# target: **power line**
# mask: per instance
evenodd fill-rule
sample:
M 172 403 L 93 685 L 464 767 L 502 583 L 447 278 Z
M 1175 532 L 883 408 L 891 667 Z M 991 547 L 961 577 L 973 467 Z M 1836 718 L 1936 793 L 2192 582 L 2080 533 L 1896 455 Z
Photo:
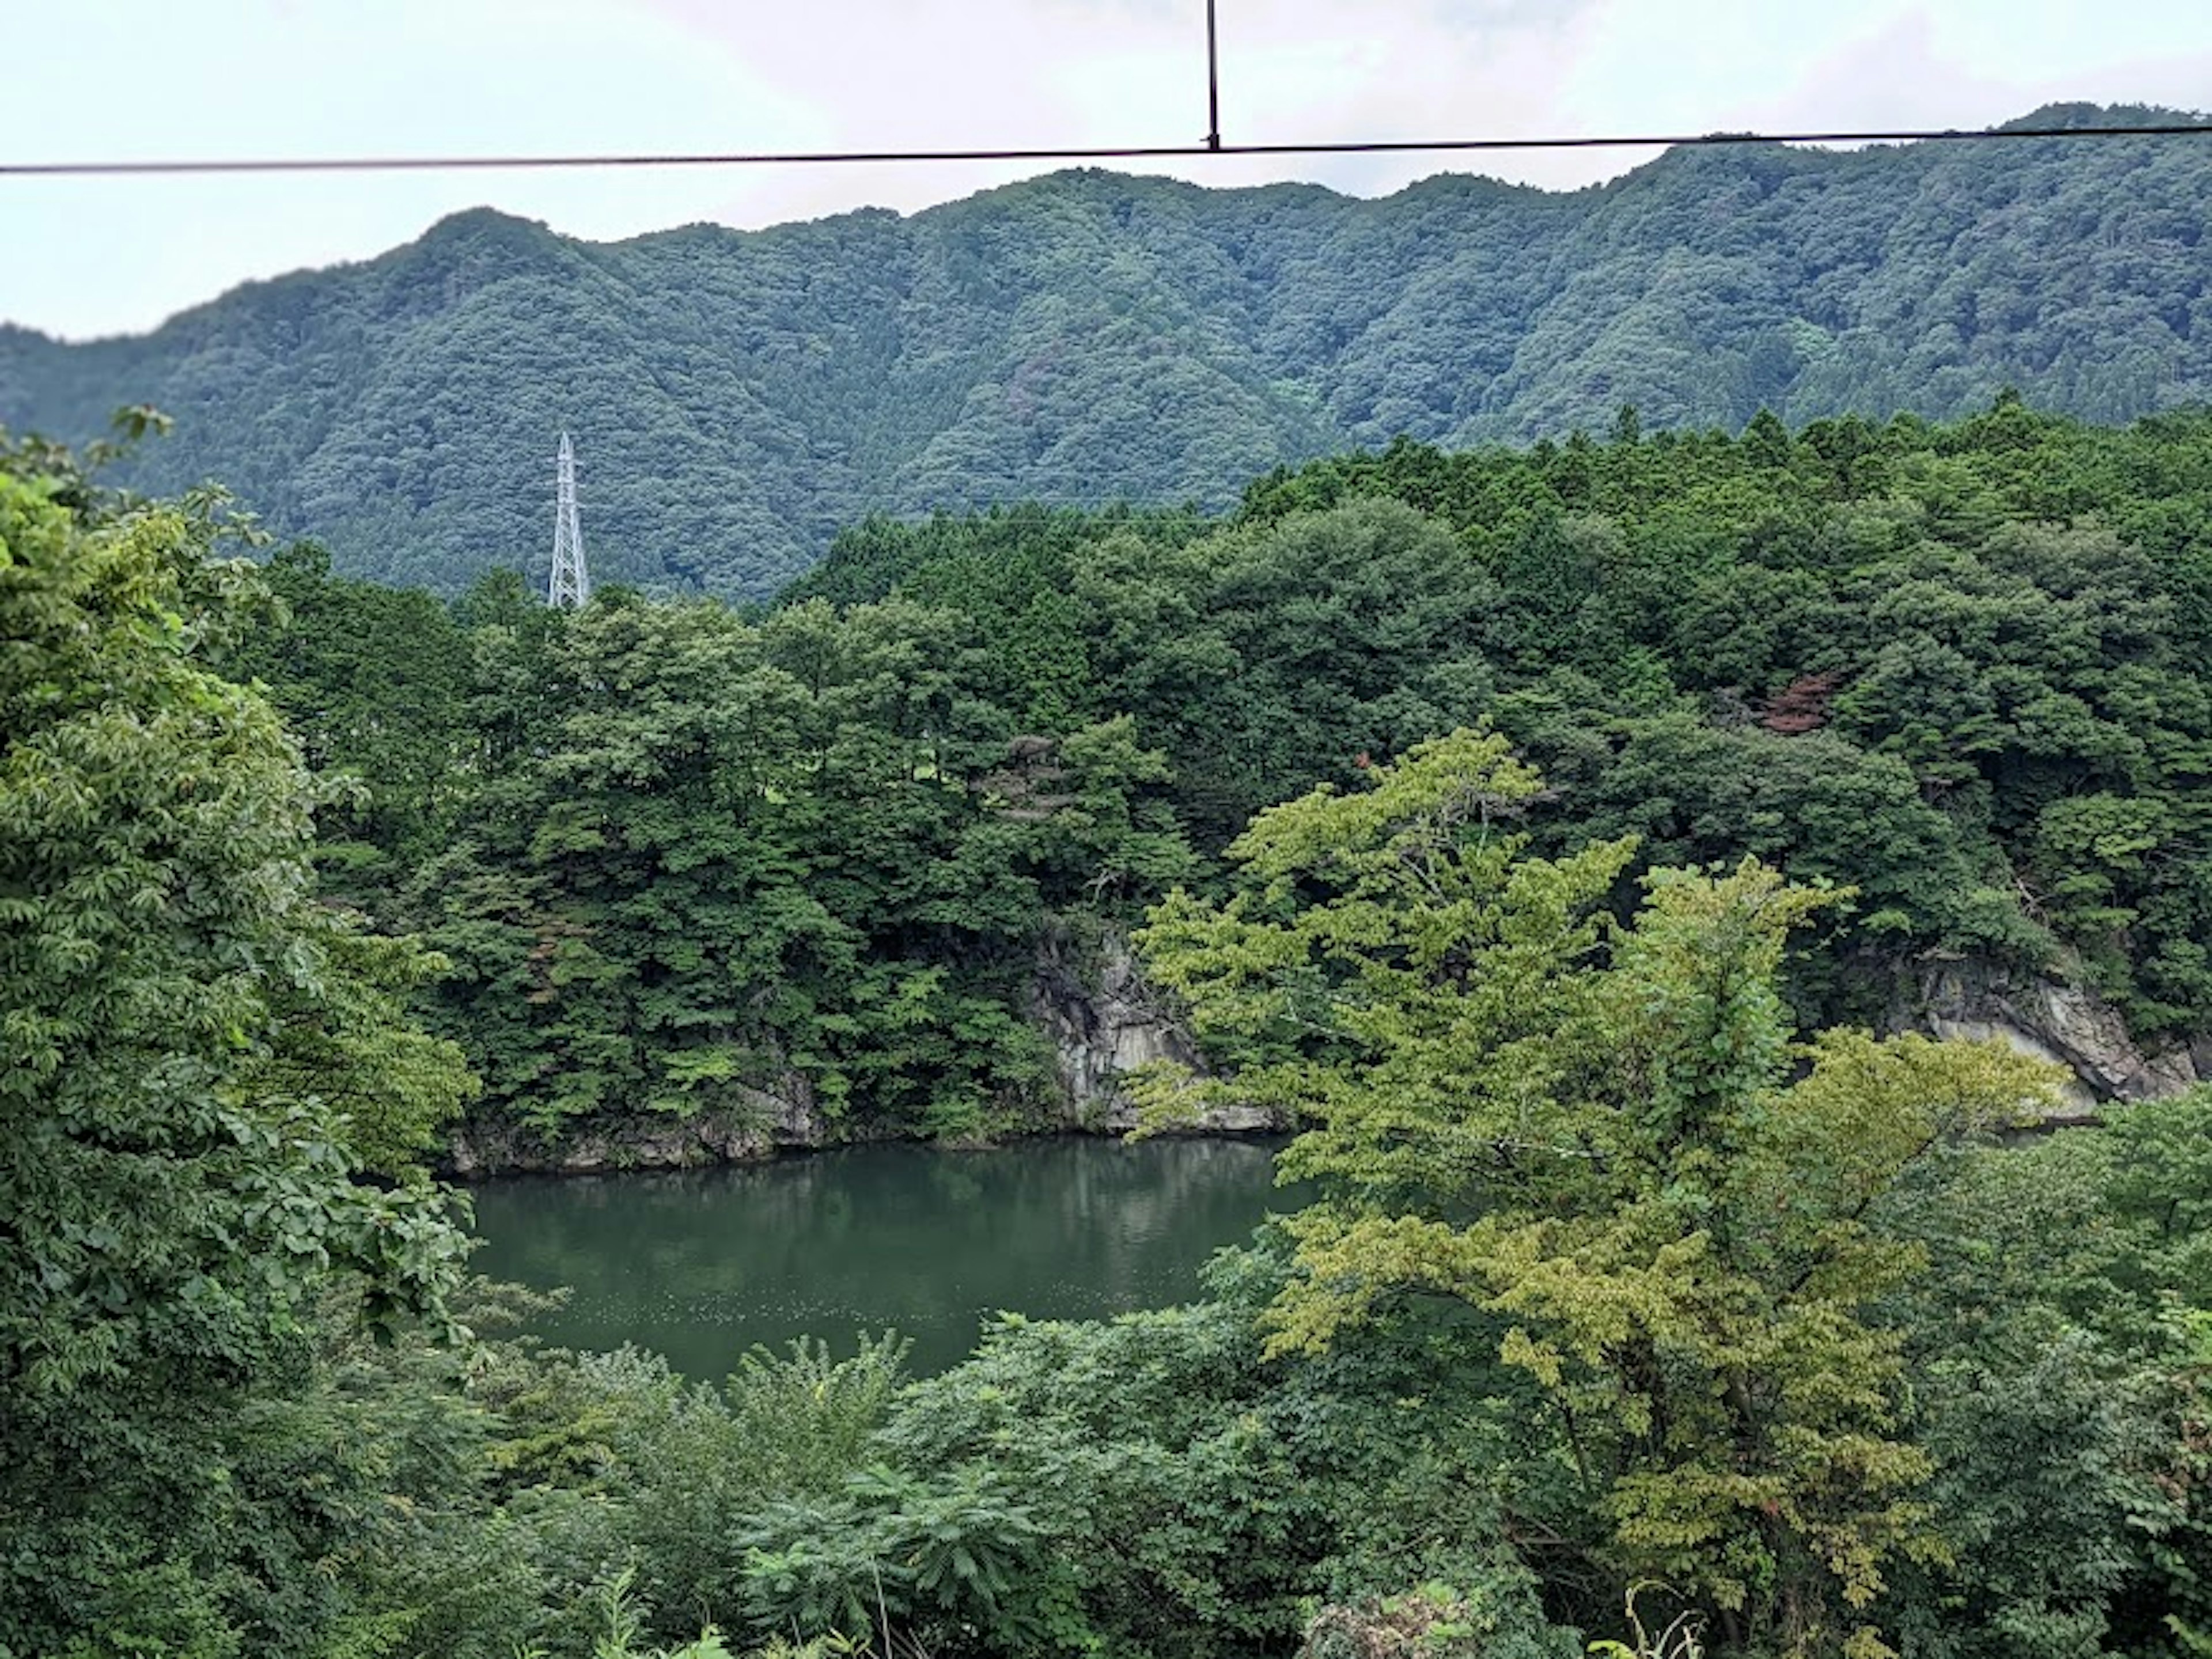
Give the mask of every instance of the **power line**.
M 1219 88 L 1216 9 L 1215 0 L 1206 0 L 1206 52 L 1208 100 L 1208 126 L 1204 147 L 1210 152 L 1218 152 L 1222 147 L 1219 111 Z
M 0 162 L 0 178 L 339 173 L 773 167 L 919 163 L 1142 161 L 1218 156 L 1321 156 L 1345 155 L 1497 153 L 1650 148 L 1712 148 L 1780 144 L 1926 143 L 2212 136 L 2212 120 L 2148 125 L 1735 133 L 1530 137 L 1271 143 L 1205 143 L 1176 145 L 772 152 L 157 159 Z

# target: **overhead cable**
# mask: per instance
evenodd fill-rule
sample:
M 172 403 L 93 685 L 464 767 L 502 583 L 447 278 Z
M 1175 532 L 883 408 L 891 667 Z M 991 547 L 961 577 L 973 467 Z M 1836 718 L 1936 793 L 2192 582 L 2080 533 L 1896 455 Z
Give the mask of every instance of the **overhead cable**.
M 2212 136 L 2212 119 L 2130 125 L 2017 126 L 1977 130 L 1945 129 L 1538 137 L 1245 143 L 1206 142 L 1200 144 L 1036 148 L 609 154 L 241 157 L 0 161 L 0 178 L 399 172 L 682 168 L 977 162 L 1079 162 L 1241 156 L 1323 156 L 1345 155 L 1504 153 L 1620 149 L 1713 148 L 1785 144 L 1952 143 L 2031 140 L 2080 140 Z

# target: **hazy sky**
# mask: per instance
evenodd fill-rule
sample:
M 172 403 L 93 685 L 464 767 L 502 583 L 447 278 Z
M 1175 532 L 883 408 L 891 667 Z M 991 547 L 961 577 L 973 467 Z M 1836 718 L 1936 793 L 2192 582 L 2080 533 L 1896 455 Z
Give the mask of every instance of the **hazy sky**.
M 48 0 L 0 0 L 15 57 L 0 102 L 0 156 L 9 161 L 280 155 L 1030 147 L 1195 143 L 1204 137 L 1203 0 L 161 0 L 55 8 Z M 2057 99 L 2212 107 L 2212 4 L 2181 0 L 1219 0 L 1224 137 L 1231 142 L 1992 125 Z M 374 255 L 456 210 L 484 203 L 599 240 L 703 219 L 749 227 L 878 204 L 909 211 L 1042 168 L 918 167 L 144 179 L 0 178 L 0 318 L 76 337 L 142 329 L 247 278 Z M 1647 158 L 1629 151 L 1557 156 L 1197 161 L 1171 170 L 1212 185 L 1300 177 L 1371 195 L 1451 167 L 1557 186 L 1589 183 Z

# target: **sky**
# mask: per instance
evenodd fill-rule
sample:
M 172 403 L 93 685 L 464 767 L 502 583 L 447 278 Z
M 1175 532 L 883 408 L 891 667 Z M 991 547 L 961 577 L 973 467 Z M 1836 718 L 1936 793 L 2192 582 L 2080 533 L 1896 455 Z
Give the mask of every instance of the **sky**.
M 1022 148 L 1198 143 L 1206 132 L 1203 0 L 117 0 L 56 9 L 48 0 L 0 0 L 0 35 L 16 45 L 0 111 L 0 161 L 198 157 Z M 1594 134 L 1985 126 L 2060 100 L 2212 108 L 2212 4 L 2182 0 L 1218 0 L 1224 140 L 1232 143 Z M 487 204 L 599 240 L 706 220 L 747 228 L 878 205 L 908 212 L 1046 169 L 1047 165 L 915 164 L 825 167 L 142 179 L 0 177 L 0 319 L 73 339 L 141 331 L 246 280 L 377 255 L 462 208 Z M 1200 158 L 1142 167 L 1224 186 L 1295 178 L 1376 196 L 1442 170 L 1471 170 L 1561 189 L 1597 182 L 1650 157 L 1631 150 L 1482 157 Z

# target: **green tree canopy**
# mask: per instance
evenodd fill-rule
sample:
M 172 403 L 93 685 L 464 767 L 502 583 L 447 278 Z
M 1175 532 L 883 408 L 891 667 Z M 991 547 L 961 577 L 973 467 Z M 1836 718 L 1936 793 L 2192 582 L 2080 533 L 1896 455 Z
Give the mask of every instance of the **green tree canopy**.
M 1748 860 L 1732 871 L 1655 870 L 1632 921 L 1616 923 L 1602 904 L 1635 851 L 1622 839 L 1551 860 L 1529 857 L 1510 820 L 1542 787 L 1500 738 L 1463 731 L 1415 749 L 1355 793 L 1324 789 L 1261 814 L 1230 851 L 1237 879 L 1224 900 L 1170 895 L 1140 939 L 1155 973 L 1189 1002 L 1202 1041 L 1233 1068 L 1215 1079 L 1155 1079 L 1155 1112 L 1220 1096 L 1278 1104 L 1310 1126 L 1283 1157 L 1285 1176 L 1322 1182 L 1326 1198 L 1292 1220 L 1299 1269 L 1269 1312 L 1273 1352 L 1323 1352 L 1350 1326 L 1393 1316 L 1410 1295 L 1442 1294 L 1494 1324 L 1500 1358 L 1533 1380 L 1544 1409 L 1523 1455 L 1555 1474 L 1522 1486 L 1543 1526 L 1627 1586 L 1651 1578 L 1717 1615 L 1735 1644 L 1875 1654 L 1883 1646 L 1867 1613 L 1893 1559 L 1941 1551 L 1917 1494 L 1932 1465 L 1900 1432 L 1899 1338 L 1869 1319 L 1868 1305 L 1916 1270 L 1917 1252 L 1870 1228 L 1867 1212 L 1905 1169 L 1948 1138 L 2001 1124 L 2050 1097 L 2048 1070 L 2003 1048 L 1835 1030 L 1796 1042 L 1775 984 L 1788 933 L 1832 900 Z
M 404 945 L 369 938 L 313 898 L 308 857 L 313 785 L 270 706 L 207 666 L 258 587 L 249 565 L 210 557 L 218 522 L 212 501 L 115 511 L 46 458 L 0 451 L 0 1641 L 49 1652 L 51 1634 L 195 1551 L 231 1547 L 202 1522 L 221 1504 L 222 1410 L 291 1353 L 318 1300 L 349 1285 L 375 1322 L 439 1315 L 462 1248 L 437 1193 L 410 1169 L 432 1125 L 457 1109 L 469 1084 L 457 1051 L 404 1028 L 397 1001 L 422 964 Z

